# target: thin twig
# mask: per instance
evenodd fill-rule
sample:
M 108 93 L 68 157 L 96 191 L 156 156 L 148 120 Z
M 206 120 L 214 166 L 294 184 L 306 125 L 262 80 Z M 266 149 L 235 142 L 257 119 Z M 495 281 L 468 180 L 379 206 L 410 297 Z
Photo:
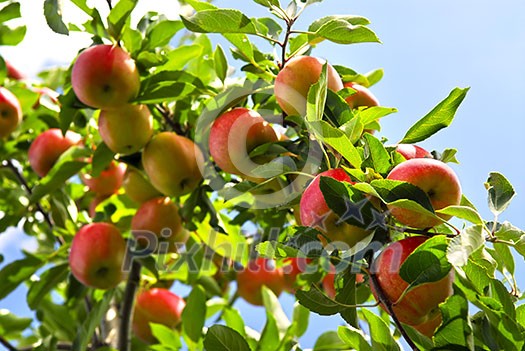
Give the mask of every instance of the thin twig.
M 174 132 L 180 135 L 184 135 L 186 134 L 179 123 L 177 123 L 171 118 L 170 113 L 169 111 L 162 106 L 156 103 L 155 107 L 160 114 L 161 114 L 165 121 L 171 128 Z
M 15 347 L 4 338 L 5 337 L 0 336 L 0 344 L 4 346 L 8 351 L 17 351 L 19 350 Z
M 140 283 L 141 269 L 141 263 L 133 259 L 131 268 L 125 289 L 120 316 L 120 320 L 118 344 L 118 351 L 131 351 L 131 321 L 136 291 Z
M 110 12 L 113 8 L 111 1 L 112 0 L 107 0 L 107 2 Z
M 405 340 L 410 347 L 415 351 L 419 351 L 419 349 L 408 335 L 406 331 L 393 310 L 391 301 L 387 298 L 383 290 L 378 281 L 376 274 L 372 272 L 369 272 L 370 281 L 373 286 L 374 290 L 375 290 L 380 303 L 385 307 L 387 311 L 394 321 L 398 329 Z

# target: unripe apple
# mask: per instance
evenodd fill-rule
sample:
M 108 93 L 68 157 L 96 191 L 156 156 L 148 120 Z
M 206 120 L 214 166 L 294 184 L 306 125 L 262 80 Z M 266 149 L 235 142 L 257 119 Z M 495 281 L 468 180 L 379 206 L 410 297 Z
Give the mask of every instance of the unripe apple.
M 354 109 L 360 107 L 368 107 L 379 106 L 379 101 L 372 93 L 369 89 L 357 83 L 353 82 L 347 82 L 343 84 L 345 88 L 350 88 L 356 91 L 355 93 L 347 97 L 345 100 L 351 109 Z
M 153 335 L 151 330 L 150 323 L 161 324 L 170 328 L 174 328 L 178 326 L 182 320 L 181 316 L 186 304 L 183 298 L 166 289 L 160 288 L 155 288 L 139 293 L 136 299 L 132 324 L 132 329 L 135 335 L 146 343 L 155 343 L 156 339 Z
M 332 241 L 342 241 L 352 247 L 358 242 L 370 234 L 370 232 L 364 229 L 347 223 L 341 220 L 339 216 L 331 210 L 325 200 L 320 187 L 320 178 L 323 176 L 332 178 L 341 181 L 352 183 L 350 176 L 341 168 L 337 168 L 323 172 L 316 176 L 303 193 L 300 202 L 300 207 L 301 221 L 302 225 L 316 228 Z
M 387 177 L 387 179 L 403 181 L 410 183 L 420 188 L 427 194 L 434 209 L 437 210 L 454 205 L 459 205 L 461 201 L 461 188 L 460 183 L 454 171 L 446 164 L 438 160 L 427 158 L 417 158 L 408 160 L 394 167 Z M 438 219 L 424 215 L 414 211 L 397 207 L 393 205 L 388 206 L 391 213 L 400 223 L 415 228 L 427 228 L 435 226 L 442 222 Z M 439 214 L 438 216 L 445 220 L 451 219 L 451 216 Z
M 9 136 L 17 127 L 21 123 L 22 119 L 22 112 L 21 108 L 20 103 L 17 97 L 7 89 L 3 87 L 0 87 L 0 138 L 5 138 Z
M 309 89 L 313 84 L 317 83 L 320 77 L 325 60 L 309 56 L 296 56 L 288 61 L 276 77 L 274 91 L 278 103 L 284 112 L 289 115 L 306 115 L 307 99 Z M 343 84 L 341 79 L 337 72 L 332 66 L 328 64 L 327 69 L 328 88 L 335 92 L 343 89 Z
M 77 58 L 73 66 L 71 77 L 71 81 L 73 89 L 80 101 L 93 108 L 108 109 L 119 107 L 137 96 L 140 86 L 140 76 L 134 61 L 127 52 L 119 46 L 100 44 L 91 47 L 83 51 Z
M 16 80 L 22 80 L 26 78 L 24 74 L 22 73 L 8 61 L 4 59 L 5 65 L 6 63 L 7 77 Z
M 38 135 L 32 143 L 28 151 L 28 159 L 32 169 L 41 177 L 45 177 L 63 153 L 71 147 L 81 142 L 81 135 L 68 130 L 64 136 L 60 129 L 52 128 Z
M 417 158 L 432 158 L 432 154 L 423 148 L 416 145 L 410 144 L 398 144 L 396 147 L 396 151 L 402 155 L 406 160 Z
M 435 282 L 421 284 L 413 288 L 401 298 L 404 292 L 409 285 L 399 274 L 400 267 L 406 259 L 415 249 L 426 241 L 428 237 L 422 236 L 413 236 L 401 240 L 388 245 L 381 253 L 373 263 L 371 272 L 375 272 L 378 283 L 382 290 L 385 296 L 392 304 L 393 311 L 400 322 L 414 326 L 420 325 L 434 320 L 440 313 L 438 305 L 446 300 L 453 292 L 452 288 L 454 277 L 453 270 L 446 276 L 440 280 Z M 378 299 L 377 292 L 373 286 L 371 286 L 372 291 L 376 299 Z
M 69 262 L 72 273 L 78 281 L 87 286 L 102 289 L 108 289 L 116 287 L 124 278 L 125 274 L 122 269 L 123 262 L 126 252 L 126 243 L 118 229 L 113 224 L 99 222 L 85 225 L 77 232 L 72 241 L 69 257 Z
M 238 294 L 244 299 L 251 304 L 261 306 L 263 305 L 262 286 L 265 286 L 274 292 L 278 297 L 283 290 L 285 285 L 282 269 L 275 266 L 275 261 L 260 257 L 259 257 L 258 258 L 251 260 L 243 270 L 237 273 Z
M 176 252 L 176 243 L 184 244 L 187 241 L 189 234 L 182 226 L 182 221 L 179 212 L 179 207 L 168 197 L 158 197 L 147 201 L 142 204 L 132 218 L 131 227 L 133 235 L 138 239 L 139 245 L 147 245 L 146 239 L 142 237 L 139 231 L 148 231 L 155 234 L 159 243 L 167 242 L 168 246 L 162 249 L 169 252 Z M 156 251 L 160 248 L 157 244 Z
M 163 196 L 160 192 L 152 186 L 146 175 L 141 171 L 133 167 L 128 166 L 125 173 L 123 183 L 122 185 L 124 189 L 126 194 L 129 198 L 135 202 L 140 204 L 145 202 L 156 197 Z
M 252 169 L 259 165 L 249 157 L 249 153 L 258 146 L 270 142 L 274 142 L 278 140 L 277 134 L 271 126 L 264 120 L 260 114 L 252 110 L 245 108 L 235 108 L 218 117 L 214 122 L 210 130 L 209 143 L 210 152 L 215 162 L 223 171 L 234 174 L 241 175 L 250 175 Z
M 142 149 L 151 138 L 153 133 L 153 119 L 147 105 L 125 104 L 116 109 L 110 110 L 102 110 L 98 120 L 98 127 L 101 138 L 108 147 L 113 152 L 125 155 L 135 153 Z
M 202 153 L 198 146 L 191 140 L 187 138 L 171 132 L 162 132 L 153 137 L 143 150 L 142 157 L 142 161 L 145 171 L 154 187 L 165 195 L 170 196 L 181 196 L 189 193 L 197 187 L 202 179 L 201 168 L 204 162 L 204 158 Z
M 95 193 L 102 196 L 106 195 L 107 196 L 111 195 L 117 192 L 120 188 L 122 184 L 126 168 L 125 164 L 112 161 L 108 167 L 99 174 L 101 175 L 94 177 L 89 174 L 82 174 L 81 178 L 85 185 L 87 185 L 90 190 Z

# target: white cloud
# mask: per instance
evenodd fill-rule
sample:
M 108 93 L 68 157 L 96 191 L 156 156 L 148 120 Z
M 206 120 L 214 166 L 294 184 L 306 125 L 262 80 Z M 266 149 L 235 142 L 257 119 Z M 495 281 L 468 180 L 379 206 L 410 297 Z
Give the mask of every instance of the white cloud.
M 16 227 L 10 227 L 4 232 L 0 234 L 0 253 L 4 255 L 6 262 L 11 261 L 15 256 L 19 256 L 21 250 L 32 252 L 36 250 L 37 246 L 37 242 L 35 238 L 26 235 L 20 228 Z

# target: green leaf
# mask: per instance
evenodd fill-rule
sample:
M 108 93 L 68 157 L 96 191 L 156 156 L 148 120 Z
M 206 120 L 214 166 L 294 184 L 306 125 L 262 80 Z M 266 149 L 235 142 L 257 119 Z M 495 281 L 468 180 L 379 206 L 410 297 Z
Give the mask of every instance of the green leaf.
M 327 97 L 327 83 L 328 85 L 327 71 L 328 63 L 324 63 L 323 67 L 318 81 L 310 87 L 307 95 L 307 99 L 306 110 L 303 111 L 301 107 L 297 112 L 302 116 L 306 115 L 306 122 L 317 122 L 322 120 Z
M 370 333 L 372 344 L 372 349 L 375 351 L 400 351 L 399 344 L 395 340 L 392 335 L 388 326 L 382 318 L 375 314 L 371 311 L 367 309 L 362 309 L 361 312 L 363 314 L 369 325 Z
M 115 290 L 109 290 L 103 294 L 103 298 L 95 303 L 83 323 L 81 328 L 78 331 L 72 347 L 72 351 L 83 351 L 87 349 L 87 347 L 91 340 L 96 328 L 99 326 L 104 316 L 108 310 L 111 302 L 113 298 Z
M 32 320 L 31 318 L 25 318 L 19 317 L 11 313 L 6 309 L 0 309 L 0 333 L 3 337 L 8 338 L 13 337 L 13 338 L 17 337 L 25 330 L 31 326 Z
M 243 336 L 244 337 L 246 337 L 246 334 L 244 321 L 239 311 L 238 310 L 231 307 L 226 307 L 223 311 L 222 319 L 224 320 L 227 326 L 233 329 Z
M 27 301 L 28 305 L 32 310 L 36 309 L 44 297 L 46 297 L 58 284 L 66 279 L 69 272 L 69 265 L 67 262 L 55 266 L 44 272 L 37 281 L 31 283 L 27 295 Z
M 203 334 L 203 330 L 206 312 L 206 295 L 203 288 L 199 285 L 195 285 L 192 289 L 190 294 L 187 299 L 187 303 L 182 313 L 182 317 L 183 323 L 182 322 L 183 329 L 186 334 L 192 341 L 197 342 L 200 340 Z
M 233 329 L 222 325 L 214 325 L 209 328 L 207 333 L 204 339 L 204 346 L 207 350 L 222 351 L 229 351 L 233 350 L 240 351 L 251 351 L 249 346 L 243 336 Z
M 182 344 L 180 340 L 180 336 L 177 330 L 175 330 L 162 324 L 150 323 L 151 330 L 153 335 L 158 341 L 161 346 L 163 351 L 168 351 L 165 349 L 172 350 L 179 350 L 182 348 Z
M 48 26 L 56 33 L 65 35 L 69 35 L 69 31 L 67 27 L 64 23 L 62 19 L 62 5 L 61 1 L 57 0 L 44 0 L 44 13 Z
M 224 52 L 221 46 L 219 45 L 218 44 L 214 53 L 214 60 L 215 70 L 219 79 L 223 82 L 224 82 L 227 76 L 228 70 L 228 65 L 226 57 Z
M 373 168 L 377 172 L 383 175 L 386 175 L 392 167 L 390 160 L 390 156 L 386 149 L 381 141 L 369 133 L 364 133 L 364 139 L 366 144 L 365 151 L 365 159 L 363 166 Z
M 119 0 L 115 5 L 108 15 L 108 30 L 111 35 L 114 39 L 119 40 L 121 36 L 124 27 L 129 21 L 131 13 L 134 9 L 137 3 L 137 0 Z
M 200 11 L 210 9 L 217 9 L 217 7 L 210 3 L 204 1 L 192 0 L 185 0 L 184 2 L 188 4 L 193 7 L 196 11 Z
M 265 308 L 267 317 L 268 319 L 273 318 L 275 321 L 279 338 L 282 338 L 284 334 L 290 325 L 291 324 L 283 310 L 275 293 L 267 287 L 263 285 L 262 290 L 263 303 Z M 262 335 L 261 338 L 262 341 Z
M 323 351 L 344 350 L 348 350 L 349 346 L 340 338 L 337 332 L 333 331 L 327 331 L 320 335 L 316 341 L 314 345 L 313 351 Z
M 295 302 L 292 319 L 293 335 L 298 338 L 302 336 L 307 331 L 309 322 L 310 310 L 305 307 L 299 303 Z
M 502 213 L 508 206 L 515 195 L 514 189 L 512 185 L 502 174 L 495 172 L 491 172 L 485 186 L 488 192 L 489 196 L 488 201 L 491 212 L 496 216 Z
M 43 266 L 44 262 L 40 259 L 33 256 L 28 256 L 28 257 L 18 260 L 12 262 L 3 267 L 0 271 L 0 280 L 3 284 L 0 284 L 0 300 L 6 297 L 22 283 L 31 277 L 39 268 Z
M 21 26 L 14 28 L 1 24 L 0 27 L 0 45 L 17 46 L 24 38 L 27 30 L 26 26 Z
M 373 180 L 370 184 L 382 200 L 388 204 L 396 205 L 396 206 L 413 210 L 430 215 L 434 213 L 433 207 L 427 194 L 418 187 L 406 182 L 385 179 L 383 180 Z M 356 188 L 360 189 L 357 185 Z
M 450 94 L 425 116 L 413 125 L 408 131 L 399 143 L 406 143 L 413 144 L 425 140 L 442 129 L 450 125 L 459 106 L 465 97 L 469 89 L 470 88 L 461 89 L 456 87 Z
M 162 47 L 166 45 L 170 42 L 174 35 L 184 28 L 183 22 L 179 21 L 164 20 L 157 23 L 149 27 L 146 33 L 146 37 L 144 41 L 142 50 L 152 50 L 158 47 Z
M 367 25 L 371 23 L 370 20 L 364 17 L 351 15 L 332 15 L 330 16 L 326 16 L 316 20 L 309 26 L 308 31 L 313 32 L 317 31 L 326 24 L 335 20 L 341 20 L 353 25 Z
M 362 330 L 355 328 L 350 325 L 345 326 L 339 326 L 337 332 L 340 339 L 344 342 L 351 348 L 356 350 L 365 351 L 372 351 L 371 347 L 368 343 Z
M 398 112 L 396 108 L 377 106 L 373 106 L 365 109 L 360 110 L 359 109 L 357 113 L 360 118 L 362 122 L 365 126 L 376 121 L 393 113 L 397 113 Z
M 525 304 L 522 304 L 516 308 L 516 320 L 524 329 L 525 327 Z M 0 324 L 1 326 L 1 322 Z
M 502 240 L 511 242 L 514 244 L 513 248 L 521 255 L 525 258 L 525 231 L 521 230 L 521 229 L 514 226 L 508 222 L 504 222 L 500 224 L 499 223 L 494 234 L 497 238 Z
M 472 327 L 470 326 L 468 314 L 468 302 L 463 296 L 456 294 L 457 295 L 450 296 L 444 303 L 440 305 L 443 321 L 441 325 L 437 330 L 433 338 L 435 347 L 442 350 L 474 350 L 474 342 L 472 334 Z
M 328 122 L 320 120 L 321 121 L 314 121 L 308 122 L 309 131 L 320 141 L 332 147 L 338 152 L 353 166 L 357 168 L 361 168 L 362 162 L 361 155 L 344 132 L 339 129 L 332 127 Z
M 464 266 L 468 263 L 468 259 L 472 253 L 481 247 L 485 242 L 483 234 L 483 226 L 473 226 L 462 230 L 460 235 L 455 236 L 450 242 L 447 251 L 447 259 L 452 265 L 459 268 Z
M 97 147 L 93 155 L 92 162 L 92 166 L 91 177 L 98 177 L 101 173 L 103 171 L 109 167 L 111 163 L 114 159 L 115 153 L 109 149 L 105 143 L 101 142 Z
M 413 288 L 421 284 L 439 281 L 448 275 L 453 267 L 448 261 L 446 256 L 448 241 L 445 235 L 437 235 L 425 241 L 412 252 L 403 263 L 400 268 L 400 276 L 411 285 L 407 289 Z
M 468 221 L 473 224 L 478 225 L 482 225 L 484 222 L 479 213 L 475 210 L 469 207 L 465 206 L 450 206 L 436 211 L 436 213 L 448 215 L 457 217 Z
M 239 33 L 256 34 L 257 32 L 253 21 L 242 13 L 241 11 L 234 9 L 212 9 L 208 10 L 202 10 L 190 17 L 180 16 L 187 29 L 193 32 L 204 33 Z
M 279 0 L 254 0 L 254 2 L 265 7 L 266 7 L 270 8 L 274 6 L 280 8 L 281 4 L 280 6 Z
M 298 290 L 295 295 L 297 300 L 299 303 L 313 312 L 324 316 L 337 314 L 346 309 L 346 306 L 341 306 L 341 304 L 332 300 L 328 297 L 321 291 L 316 286 L 312 286 L 308 291 L 302 290 Z
M 375 42 L 379 43 L 380 41 L 376 34 L 370 29 L 362 25 L 353 25 L 346 17 L 332 19 L 327 21 L 315 31 L 309 30 L 317 36 L 339 44 L 349 44 L 371 42 Z
M 12 19 L 19 18 L 21 17 L 20 7 L 20 3 L 16 2 L 12 2 L 0 9 L 0 23 L 3 23 L 8 21 Z M 46 5 L 47 4 L 44 4 L 44 10 Z

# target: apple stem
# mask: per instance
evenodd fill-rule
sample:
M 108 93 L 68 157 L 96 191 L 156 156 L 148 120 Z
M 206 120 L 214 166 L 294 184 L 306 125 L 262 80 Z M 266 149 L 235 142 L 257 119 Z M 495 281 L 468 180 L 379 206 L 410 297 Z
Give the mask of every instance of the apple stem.
M 111 1 L 112 0 L 107 0 L 107 2 L 110 12 L 113 8 Z
M 384 306 L 396 325 L 396 326 L 407 343 L 411 348 L 411 349 L 415 351 L 419 351 L 419 349 L 408 335 L 406 331 L 393 310 L 392 304 L 386 296 L 379 283 L 376 274 L 372 272 L 369 272 L 370 281 L 373 285 L 380 303 Z
M 125 289 L 120 316 L 120 320 L 118 344 L 118 351 L 131 351 L 131 321 L 135 297 L 136 292 L 140 283 L 141 269 L 141 263 L 133 259 L 131 268 Z
M 27 181 L 23 175 L 17 167 L 13 164 L 12 160 L 7 160 L 2 162 L 2 167 L 10 169 L 18 180 L 28 195 L 31 196 L 32 194 L 32 190 L 29 186 Z M 53 230 L 54 225 L 48 213 L 44 210 L 39 201 L 38 200 L 35 204 L 37 209 L 42 215 L 50 230 Z M 64 244 L 64 239 L 58 235 L 57 240 L 60 245 Z

